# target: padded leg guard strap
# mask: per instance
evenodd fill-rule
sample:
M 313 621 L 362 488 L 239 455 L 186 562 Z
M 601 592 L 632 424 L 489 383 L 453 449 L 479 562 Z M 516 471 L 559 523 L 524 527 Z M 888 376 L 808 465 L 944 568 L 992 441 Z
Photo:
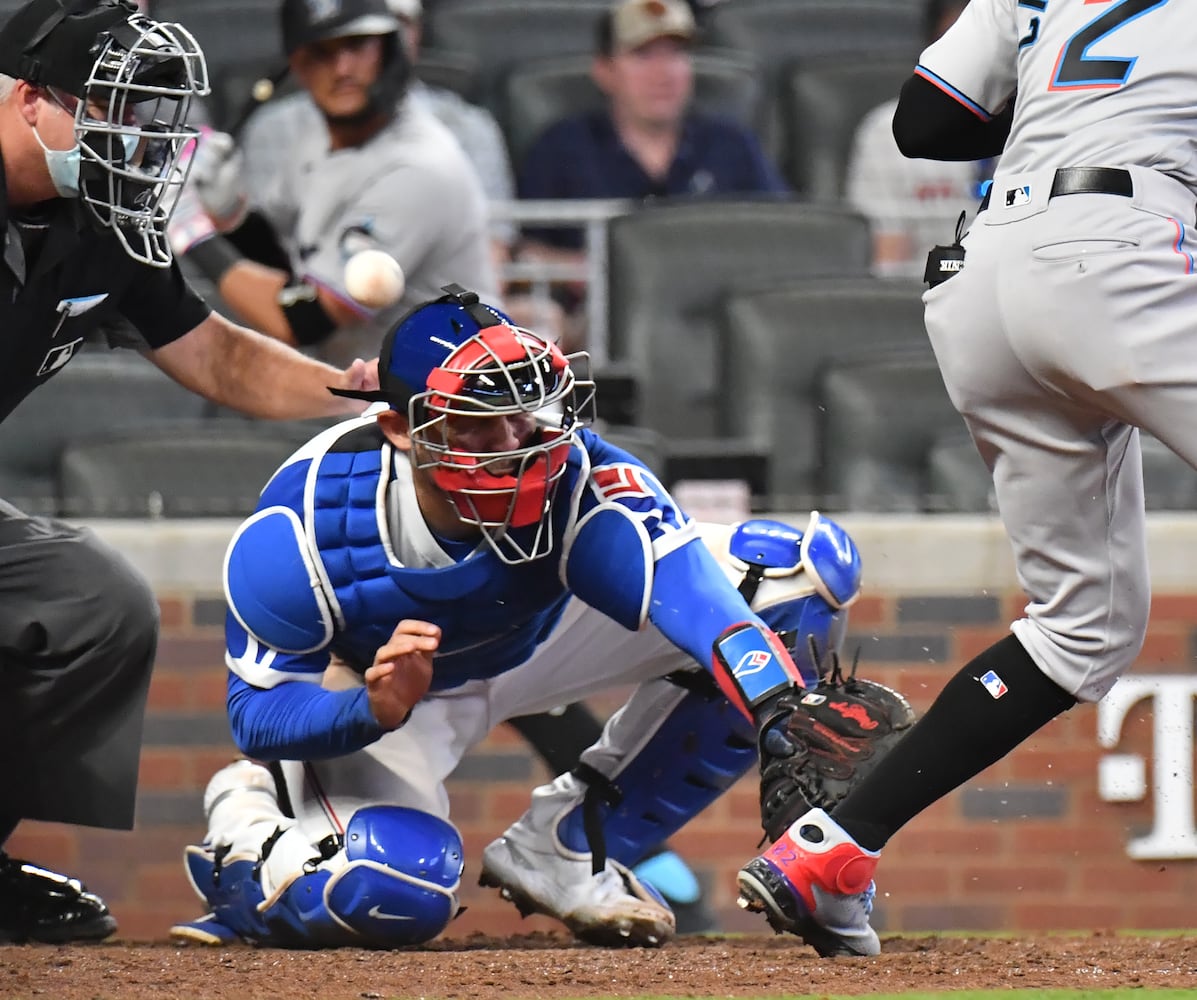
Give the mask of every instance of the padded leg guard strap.
M 609 721 L 600 744 L 584 753 L 579 776 L 596 790 L 590 797 L 591 828 L 601 828 L 602 844 L 587 836 L 586 807 L 581 801 L 564 816 L 557 833 L 564 846 L 580 853 L 604 849 L 611 858 L 629 867 L 639 861 L 647 851 L 659 845 L 735 783 L 756 762 L 756 739 L 750 723 L 719 694 L 686 690 L 661 679 L 641 685 L 628 703 Z

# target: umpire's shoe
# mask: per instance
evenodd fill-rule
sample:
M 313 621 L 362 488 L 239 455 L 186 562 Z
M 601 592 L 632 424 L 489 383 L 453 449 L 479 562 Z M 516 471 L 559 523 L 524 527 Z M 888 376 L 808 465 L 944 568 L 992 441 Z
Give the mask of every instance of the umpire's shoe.
M 790 932 L 799 936 L 823 957 L 879 955 L 879 938 L 869 923 L 875 892 L 873 876 L 880 854 L 862 848 L 821 809 L 812 809 L 794 822 L 768 850 L 744 866 L 738 875 L 739 905 L 745 909 L 764 913 L 776 932 Z
M 103 901 L 84 887 L 78 880 L 50 871 L 0 852 L 0 943 L 23 943 L 28 941 L 59 943 L 100 940 L 113 933 L 118 925 Z

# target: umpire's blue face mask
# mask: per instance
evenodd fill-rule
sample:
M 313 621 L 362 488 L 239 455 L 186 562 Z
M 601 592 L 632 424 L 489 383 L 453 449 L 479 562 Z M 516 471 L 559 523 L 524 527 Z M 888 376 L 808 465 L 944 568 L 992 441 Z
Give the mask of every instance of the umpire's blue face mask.
M 80 183 L 82 156 L 78 141 L 68 150 L 60 150 L 48 147 L 37 130 L 37 125 L 31 127 L 36 140 L 41 147 L 51 180 L 59 196 L 66 198 L 77 198 L 80 194 Z M 136 135 L 121 133 L 120 138 L 124 147 L 125 163 L 131 162 L 136 152 L 139 140 Z M 44 91 L 56 107 L 74 120 L 74 114 L 52 90 Z

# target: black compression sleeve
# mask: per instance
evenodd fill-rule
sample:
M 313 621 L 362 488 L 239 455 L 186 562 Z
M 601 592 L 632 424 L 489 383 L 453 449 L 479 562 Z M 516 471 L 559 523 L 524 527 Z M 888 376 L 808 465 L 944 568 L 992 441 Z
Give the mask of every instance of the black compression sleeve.
M 244 256 L 261 264 L 292 274 L 291 263 L 273 227 L 266 217 L 256 212 L 249 212 L 240 227 L 225 235 L 229 242 Z
M 912 75 L 902 87 L 893 122 L 893 134 L 902 153 L 907 157 L 940 160 L 967 161 L 996 157 L 1001 153 L 1011 128 L 1014 100 L 1009 101 L 1005 108 L 987 121 L 981 119 L 953 98 L 921 76 Z
M 319 301 L 317 289 L 306 283 L 284 287 L 279 294 L 278 301 L 296 342 L 303 347 L 321 343 L 337 329 L 336 324 Z
M 861 783 L 834 808 L 834 819 L 865 848 L 878 851 L 899 828 L 938 799 L 1000 759 L 1052 719 L 1078 702 L 1040 670 L 1021 644 L 1011 634 L 980 654 L 950 680 L 925 715 Z M 992 670 L 1006 689 L 998 698 L 979 679 Z

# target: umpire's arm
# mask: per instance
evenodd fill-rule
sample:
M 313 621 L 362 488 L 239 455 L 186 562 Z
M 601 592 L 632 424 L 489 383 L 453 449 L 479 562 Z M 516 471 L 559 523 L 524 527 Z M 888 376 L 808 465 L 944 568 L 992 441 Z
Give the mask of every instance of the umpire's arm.
M 312 359 L 274 339 L 233 323 L 214 311 L 187 334 L 161 347 L 143 353 L 171 378 L 205 398 L 257 417 L 283 419 L 359 414 L 366 404 L 330 394 L 329 387 L 371 390 L 377 388 L 377 362 L 356 361 L 343 371 Z

